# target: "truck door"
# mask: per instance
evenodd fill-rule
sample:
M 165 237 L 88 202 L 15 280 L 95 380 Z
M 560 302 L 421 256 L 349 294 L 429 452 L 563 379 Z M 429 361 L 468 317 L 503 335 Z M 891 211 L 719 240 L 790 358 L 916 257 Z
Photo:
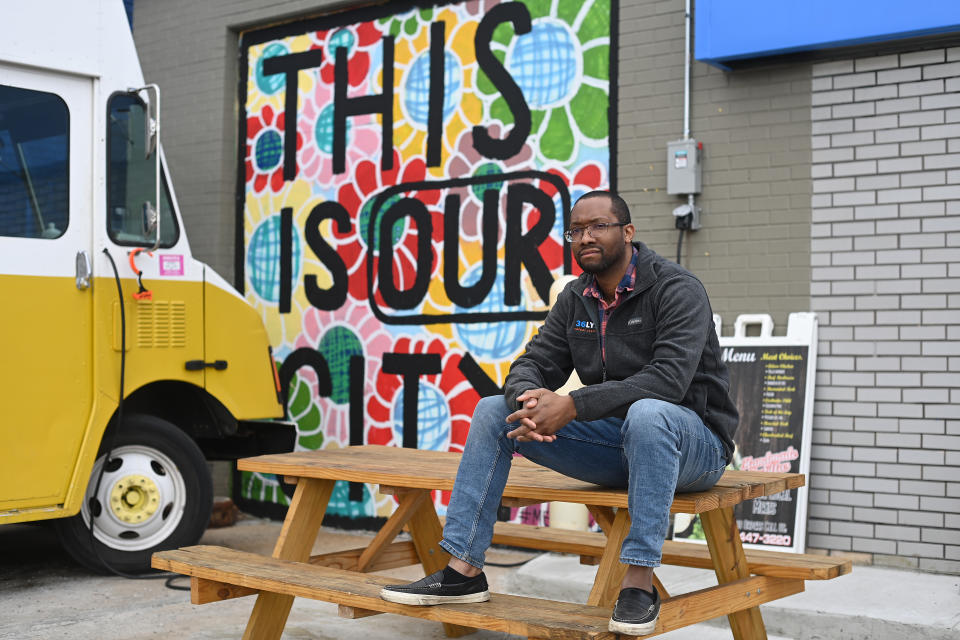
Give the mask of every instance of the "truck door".
M 91 411 L 93 392 L 92 298 L 87 265 L 92 264 L 93 165 L 93 79 L 0 63 L 0 302 L 0 443 L 0 512 L 57 505 L 64 500 Z

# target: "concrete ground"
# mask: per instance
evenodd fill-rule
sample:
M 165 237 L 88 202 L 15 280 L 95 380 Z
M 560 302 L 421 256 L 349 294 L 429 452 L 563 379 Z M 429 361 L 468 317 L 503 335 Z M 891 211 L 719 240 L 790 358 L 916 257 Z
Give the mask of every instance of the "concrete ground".
M 245 598 L 199 606 L 190 605 L 188 592 L 166 588 L 164 579 L 136 580 L 93 575 L 75 564 L 59 546 L 51 528 L 35 525 L 7 525 L 0 528 L 0 638 L 22 640 L 63 638 L 73 640 L 169 638 L 225 639 L 241 637 L 254 598 Z M 802 640 L 852 638 L 878 640 L 905 638 L 937 639 L 960 638 L 960 578 L 858 567 L 852 575 L 824 583 L 807 582 L 808 592 L 762 607 L 772 640 Z M 513 550 L 494 550 L 487 556 L 491 562 L 514 563 L 534 559 L 520 568 L 486 568 L 492 590 L 584 602 L 595 567 L 582 567 L 575 558 L 551 554 L 541 555 Z M 439 624 L 389 614 L 354 620 L 339 619 L 335 604 L 296 599 L 283 638 L 391 640 L 398 638 L 443 639 Z M 280 523 L 245 517 L 232 527 L 208 530 L 201 542 L 269 554 L 279 533 Z M 722 618 L 659 636 L 668 640 L 716 640 L 732 638 Z M 318 553 L 362 546 L 369 540 L 370 534 L 323 529 L 313 552 Z M 668 588 L 674 585 L 685 591 L 707 585 L 711 573 L 666 566 L 660 575 Z M 415 566 L 388 572 L 399 577 L 415 579 L 423 575 Z M 517 637 L 497 632 L 480 631 L 468 637 L 485 640 Z M 177 579 L 174 584 L 187 585 L 187 579 Z

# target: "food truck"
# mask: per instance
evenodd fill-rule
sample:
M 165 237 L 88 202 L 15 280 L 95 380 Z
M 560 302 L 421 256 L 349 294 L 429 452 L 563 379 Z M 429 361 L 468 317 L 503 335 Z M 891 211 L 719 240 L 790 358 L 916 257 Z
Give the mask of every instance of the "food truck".
M 0 524 L 52 520 L 66 549 L 85 566 L 131 573 L 147 569 L 152 551 L 196 543 L 208 523 L 212 504 L 212 480 L 207 460 L 293 449 L 294 426 L 275 419 L 284 416 L 276 368 L 265 329 L 254 309 L 214 270 L 193 256 L 160 144 L 160 89 L 145 84 L 121 0 L 64 0 L 7 5 L 0 26 L 0 344 Z

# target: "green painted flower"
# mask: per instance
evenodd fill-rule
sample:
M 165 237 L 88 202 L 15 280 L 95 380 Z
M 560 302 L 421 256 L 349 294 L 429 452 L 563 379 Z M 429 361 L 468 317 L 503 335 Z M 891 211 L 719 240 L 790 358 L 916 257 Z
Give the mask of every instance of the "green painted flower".
M 349 383 L 350 377 L 350 360 L 352 356 L 364 356 L 363 344 L 355 332 L 345 326 L 334 326 L 325 332 L 316 349 L 324 356 L 329 369 L 332 386 L 331 400 L 338 405 L 345 405 L 349 403 L 350 395 Z
M 279 482 L 275 475 L 243 471 L 241 475 L 241 488 L 240 495 L 247 499 L 284 505 L 290 505 L 289 499 L 281 490 Z
M 531 136 L 537 139 L 536 147 L 543 158 L 569 164 L 577 159 L 580 144 L 600 148 L 608 146 L 608 132 L 610 33 L 610 0 L 587 0 L 583 2 L 553 2 L 549 0 L 522 0 L 530 12 L 532 20 L 531 32 L 516 37 L 511 24 L 503 23 L 495 30 L 491 50 L 504 64 L 520 88 L 531 111 L 532 125 Z M 477 88 L 486 96 L 489 116 L 509 126 L 515 120 L 506 102 L 485 74 L 478 70 Z
M 318 405 L 313 401 L 311 387 L 299 376 L 295 377 L 295 386 L 288 400 L 288 413 L 293 421 L 297 423 L 298 445 L 305 449 L 312 450 L 321 449 L 324 441 L 324 434 L 322 428 L 323 423 L 321 411 Z
M 416 10 L 412 10 L 402 14 L 398 14 L 378 19 L 377 24 L 381 26 L 384 32 L 395 37 L 404 34 L 408 36 L 413 36 L 418 32 L 422 25 L 428 25 L 432 22 L 434 15 L 433 9 L 427 8 Z
M 287 402 L 288 414 L 297 426 L 297 443 L 300 448 L 311 450 L 321 449 L 324 441 L 323 422 L 320 408 L 313 400 L 311 388 L 307 382 L 298 375 L 291 382 L 292 391 Z M 281 479 L 275 475 L 247 472 L 241 472 L 241 495 L 247 499 L 289 505 L 289 499 L 280 486 Z M 282 363 L 276 362 L 278 369 Z

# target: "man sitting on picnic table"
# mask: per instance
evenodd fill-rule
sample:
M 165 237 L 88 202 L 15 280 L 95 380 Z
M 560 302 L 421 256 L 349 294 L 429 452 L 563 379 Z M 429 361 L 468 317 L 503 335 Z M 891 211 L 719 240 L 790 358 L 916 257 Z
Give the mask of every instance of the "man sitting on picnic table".
M 698 278 L 633 239 L 635 231 L 626 203 L 616 194 L 596 190 L 581 196 L 572 210 L 570 228 L 563 233 L 584 273 L 562 291 L 539 331 L 512 366 L 505 382 L 505 396 L 486 397 L 477 404 L 449 503 L 441 546 L 453 556 L 446 568 L 411 584 L 386 586 L 379 595 L 387 601 L 417 605 L 487 601 L 490 596 L 482 569 L 514 452 L 570 477 L 609 487 L 627 487 L 631 527 L 620 551 L 620 561 L 628 566 L 609 626 L 610 631 L 640 636 L 654 630 L 661 600 L 652 583 L 653 568 L 659 566 L 674 492 L 706 491 L 718 481 L 730 459 L 738 413 L 728 394 L 728 373 L 721 356 L 707 293 Z M 565 396 L 554 393 L 575 369 L 585 386 Z

